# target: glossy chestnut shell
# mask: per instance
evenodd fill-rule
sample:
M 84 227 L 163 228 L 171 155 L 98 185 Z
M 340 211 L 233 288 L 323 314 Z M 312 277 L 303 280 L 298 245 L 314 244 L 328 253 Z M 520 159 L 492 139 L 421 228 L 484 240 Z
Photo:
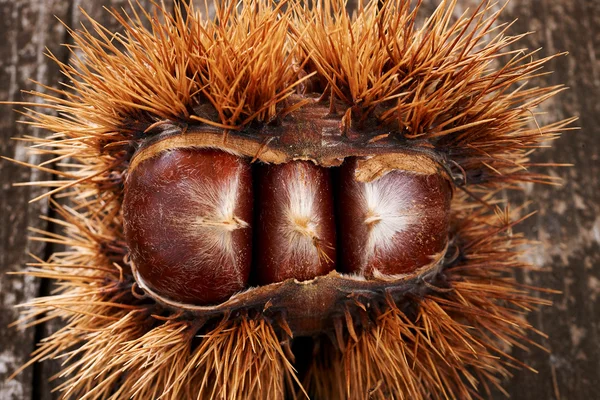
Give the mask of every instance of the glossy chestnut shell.
M 247 286 L 251 266 L 253 201 L 250 166 L 246 160 L 217 150 L 177 149 L 160 153 L 146 160 L 131 172 L 127 180 L 123 206 L 125 234 L 130 250 L 130 257 L 141 278 L 154 290 L 169 298 L 185 303 L 196 304 L 209 304 L 223 301 Z

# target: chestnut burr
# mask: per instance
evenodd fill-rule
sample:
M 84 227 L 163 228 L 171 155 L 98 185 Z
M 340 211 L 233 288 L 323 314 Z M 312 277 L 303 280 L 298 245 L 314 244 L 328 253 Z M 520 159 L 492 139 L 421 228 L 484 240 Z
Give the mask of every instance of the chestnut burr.
M 259 283 L 266 284 L 283 281 L 290 278 L 294 278 L 300 281 L 308 280 L 326 274 L 335 268 L 336 250 L 336 236 L 334 216 L 333 189 L 329 170 L 307 161 L 295 161 L 284 164 L 260 166 L 257 176 L 257 200 L 258 215 L 256 229 L 256 271 Z
M 183 303 L 203 305 L 221 302 L 247 286 L 251 264 L 253 200 L 251 170 L 248 162 L 238 157 L 221 151 L 205 149 L 177 149 L 162 152 L 139 163 L 130 173 L 126 182 L 123 206 L 124 228 L 132 262 L 144 284 L 161 296 Z

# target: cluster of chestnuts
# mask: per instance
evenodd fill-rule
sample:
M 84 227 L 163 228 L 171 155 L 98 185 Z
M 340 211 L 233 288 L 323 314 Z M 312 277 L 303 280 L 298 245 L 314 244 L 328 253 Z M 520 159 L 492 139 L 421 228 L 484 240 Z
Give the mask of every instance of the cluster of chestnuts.
M 165 150 L 137 163 L 127 179 L 124 206 L 125 231 L 133 262 L 145 284 L 160 295 L 182 303 L 201 305 L 218 303 L 251 285 L 265 285 L 292 279 L 306 281 L 333 271 L 368 277 L 378 274 L 395 275 L 411 272 L 432 262 L 433 257 L 444 249 L 447 243 L 451 186 L 445 175 L 431 171 L 390 170 L 366 182 L 360 182 L 360 159 L 349 158 L 339 167 L 322 167 L 310 161 L 299 160 L 281 164 L 252 164 L 249 159 L 215 149 L 179 148 Z

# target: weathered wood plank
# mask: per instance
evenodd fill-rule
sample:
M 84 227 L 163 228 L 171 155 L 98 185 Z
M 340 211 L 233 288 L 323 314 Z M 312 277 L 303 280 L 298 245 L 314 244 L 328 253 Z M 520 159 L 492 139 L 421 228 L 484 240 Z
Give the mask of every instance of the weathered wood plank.
M 12 381 L 5 381 L 8 375 L 26 361 L 34 347 L 34 329 L 20 330 L 8 329 L 7 325 L 15 320 L 18 315 L 15 305 L 31 299 L 39 291 L 39 282 L 31 278 L 4 273 L 23 270 L 25 262 L 31 261 L 27 254 L 31 252 L 39 256 L 44 256 L 44 245 L 27 241 L 27 226 L 45 228 L 47 224 L 38 219 L 38 215 L 47 213 L 47 203 L 43 201 L 29 205 L 27 201 L 43 192 L 39 188 L 12 187 L 12 183 L 46 179 L 47 175 L 1 160 L 0 169 L 2 190 L 0 194 L 0 272 L 0 399 L 30 399 L 32 394 L 33 369 L 29 369 Z M 69 0 L 50 0 L 42 2 L 35 0 L 0 1 L 0 99 L 11 101 L 29 100 L 19 92 L 35 88 L 29 79 L 45 82 L 56 82 L 59 78 L 58 69 L 43 55 L 46 47 L 60 56 L 62 50 L 59 46 L 64 37 L 64 29 L 53 15 L 64 18 L 68 9 Z M 16 122 L 22 119 L 9 106 L 1 105 L 0 110 L 0 154 L 34 164 L 38 162 L 38 158 L 27 153 L 24 143 L 9 139 L 26 134 L 38 136 L 44 134 Z
M 509 33 L 533 32 L 519 43 L 531 50 L 541 48 L 538 58 L 567 51 L 570 55 L 552 60 L 545 69 L 554 73 L 531 82 L 532 87 L 565 84 L 569 90 L 543 105 L 538 111 L 545 114 L 536 117 L 540 123 L 549 123 L 575 115 L 581 117 L 577 124 L 582 131 L 567 133 L 550 147 L 537 152 L 532 160 L 542 163 L 575 163 L 573 168 L 551 168 L 549 172 L 564 179 L 565 183 L 562 187 L 524 185 L 522 194 L 509 194 L 515 204 L 530 202 L 529 210 L 540 210 L 538 214 L 517 228 L 541 245 L 530 248 L 530 261 L 545 272 L 527 273 L 520 277 L 524 283 L 562 291 L 562 295 L 544 296 L 554 301 L 554 307 L 546 307 L 529 315 L 529 322 L 548 335 L 548 340 L 532 334 L 531 338 L 546 347 L 550 353 L 534 348 L 529 352 L 514 350 L 512 354 L 540 372 L 515 371 L 514 377 L 504 384 L 512 399 L 523 400 L 551 399 L 560 400 L 584 400 L 597 398 L 600 381 L 600 235 L 600 112 L 600 62 L 595 58 L 600 45 L 600 2 L 584 0 L 514 0 L 509 2 L 498 23 L 517 21 Z M 476 7 L 480 0 L 458 0 L 457 15 L 466 8 Z M 429 6 L 434 6 L 438 1 L 424 1 Z M 496 394 L 494 398 L 503 399 L 504 395 Z
M 597 398 L 600 379 L 600 339 L 599 334 L 600 294 L 600 106 L 597 101 L 600 96 L 600 62 L 595 58 L 600 45 L 600 3 L 596 1 L 578 0 L 522 0 L 509 2 L 498 23 L 517 21 L 509 33 L 533 32 L 519 43 L 531 50 L 541 48 L 538 58 L 567 51 L 570 55 L 552 60 L 545 69 L 554 73 L 531 82 L 532 87 L 565 84 L 569 89 L 537 110 L 545 114 L 536 117 L 540 123 L 549 123 L 575 115 L 581 117 L 577 124 L 582 131 L 567 133 L 550 147 L 537 152 L 533 157 L 534 161 L 542 163 L 575 163 L 573 168 L 550 168 L 550 174 L 564 178 L 565 184 L 561 187 L 526 185 L 522 194 L 509 194 L 515 203 L 530 202 L 529 210 L 540 210 L 538 214 L 517 228 L 541 244 L 529 250 L 530 261 L 544 271 L 526 274 L 520 277 L 525 283 L 562 291 L 561 295 L 548 296 L 556 303 L 531 314 L 528 319 L 536 328 L 549 335 L 548 339 L 530 336 L 548 349 L 550 353 L 535 348 L 528 352 L 516 350 L 512 354 L 540 372 L 518 371 L 505 385 L 512 399 L 525 400 L 547 399 L 564 400 L 579 400 Z M 460 0 L 457 14 L 467 7 L 475 8 L 479 0 Z M 437 1 L 425 1 L 430 6 Z M 493 398 L 505 398 L 500 393 Z
M 551 297 L 556 305 L 532 314 L 529 321 L 549 335 L 549 339 L 541 341 L 552 353 L 535 350 L 527 354 L 515 353 L 540 372 L 536 374 L 524 372 L 518 374 L 507 384 L 512 398 L 518 400 L 549 399 L 564 400 L 597 399 L 600 380 L 600 158 L 600 62 L 595 54 L 600 48 L 600 2 L 583 0 L 525 0 L 511 2 L 504 17 L 506 21 L 518 18 L 514 31 L 537 31 L 524 40 L 531 49 L 543 47 L 540 57 L 565 51 L 571 54 L 551 61 L 547 69 L 556 73 L 539 80 L 549 85 L 565 83 L 570 89 L 542 108 L 547 114 L 538 118 L 543 121 L 553 121 L 573 115 L 579 115 L 581 131 L 567 133 L 550 147 L 538 153 L 534 158 L 540 162 L 575 163 L 574 168 L 553 168 L 550 172 L 565 179 L 564 187 L 526 186 L 524 196 L 540 212 L 522 227 L 528 236 L 542 242 L 532 255 L 533 263 L 548 269 L 548 273 L 529 274 L 523 278 L 528 283 L 560 290 L 564 294 Z

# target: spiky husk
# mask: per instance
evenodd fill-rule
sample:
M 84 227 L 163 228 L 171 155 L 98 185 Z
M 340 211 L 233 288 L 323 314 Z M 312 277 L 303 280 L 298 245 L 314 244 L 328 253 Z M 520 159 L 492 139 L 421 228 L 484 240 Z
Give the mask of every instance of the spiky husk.
M 47 114 L 29 110 L 30 123 L 53 132 L 47 139 L 32 139 L 32 150 L 52 155 L 56 168 L 46 163 L 34 167 L 57 175 L 62 179 L 35 183 L 53 189 L 44 195 L 69 197 L 68 205 L 54 203 L 58 216 L 50 221 L 63 227 L 64 233 L 36 232 L 35 240 L 67 245 L 68 250 L 31 264 L 26 274 L 56 280 L 56 293 L 24 305 L 21 323 L 31 325 L 58 318 L 65 326 L 41 342 L 29 364 L 56 357 L 64 360 L 62 391 L 65 398 L 95 399 L 120 398 L 280 398 L 286 393 L 308 394 L 317 398 L 476 398 L 497 387 L 511 367 L 524 366 L 508 354 L 511 346 L 523 347 L 532 328 L 523 315 L 546 302 L 515 281 L 513 271 L 529 267 L 518 256 L 527 241 L 511 229 L 520 220 L 495 205 L 496 192 L 524 181 L 552 182 L 550 177 L 528 171 L 530 150 L 553 138 L 572 121 L 562 121 L 542 127 L 535 125 L 535 107 L 563 88 L 527 88 L 518 85 L 538 75 L 546 59 L 530 61 L 532 53 L 513 49 L 520 36 L 505 36 L 507 26 L 495 24 L 499 15 L 485 2 L 474 12 L 452 20 L 455 1 L 444 1 L 426 23 L 417 28 L 418 5 L 399 0 L 386 2 L 378 9 L 375 1 L 349 18 L 342 2 L 323 2 L 310 9 L 295 2 L 245 1 L 218 5 L 215 22 L 206 21 L 193 7 L 177 8 L 174 16 L 159 8 L 154 15 L 137 8 L 131 16 L 113 13 L 125 30 L 116 36 L 91 19 L 92 31 L 71 32 L 77 57 L 71 65 L 59 64 L 70 82 L 65 90 L 44 87 L 48 93 L 32 92 L 57 113 Z M 315 355 L 301 386 L 292 365 L 291 338 L 284 322 L 276 324 L 256 313 L 225 315 L 218 321 L 191 320 L 167 310 L 139 293 L 129 267 L 121 220 L 122 185 L 133 150 L 156 124 L 203 125 L 230 130 L 275 123 L 304 104 L 290 102 L 292 94 L 314 91 L 351 120 L 358 126 L 368 123 L 385 126 L 412 146 L 432 149 L 447 160 L 459 191 L 453 203 L 452 241 L 455 254 L 426 295 L 395 301 L 383 299 L 384 305 L 364 323 L 350 313 L 337 333 L 315 338 Z M 143 18 L 151 21 L 150 31 L 143 28 Z
M 83 214 L 56 204 L 66 230 L 65 235 L 49 234 L 42 240 L 52 240 L 69 245 L 71 250 L 32 264 L 27 274 L 56 280 L 58 293 L 26 304 L 22 322 L 32 324 L 59 317 L 66 326 L 42 341 L 30 363 L 51 358 L 66 358 L 61 377 L 69 377 L 59 387 L 67 398 L 103 399 L 110 398 L 247 398 L 250 393 L 258 398 L 276 398 L 286 391 L 297 390 L 289 349 L 290 333 L 258 315 L 236 315 L 209 326 L 203 326 L 205 321 L 186 320 L 168 313 L 136 292 L 135 282 L 119 264 L 106 257 L 98 257 L 99 249 L 111 241 L 103 218 L 87 213 Z M 456 216 L 461 251 L 438 280 L 441 284 L 422 297 L 407 298 L 399 304 L 390 300 L 368 324 L 356 330 L 354 320 L 345 320 L 344 331 L 316 338 L 314 361 L 303 383 L 307 391 L 316 398 L 361 398 L 368 392 L 374 398 L 479 398 L 479 391 L 489 392 L 491 386 L 500 388 L 501 377 L 510 375 L 509 367 L 525 366 L 510 356 L 508 347 L 534 344 L 527 337 L 527 331 L 534 330 L 524 317 L 525 313 L 548 301 L 530 295 L 530 288 L 519 285 L 512 276 L 512 270 L 529 267 L 519 260 L 519 250 L 528 242 L 523 236 L 509 232 L 514 223 L 504 214 L 490 214 L 482 205 L 463 208 Z M 456 202 L 465 204 L 464 196 Z

